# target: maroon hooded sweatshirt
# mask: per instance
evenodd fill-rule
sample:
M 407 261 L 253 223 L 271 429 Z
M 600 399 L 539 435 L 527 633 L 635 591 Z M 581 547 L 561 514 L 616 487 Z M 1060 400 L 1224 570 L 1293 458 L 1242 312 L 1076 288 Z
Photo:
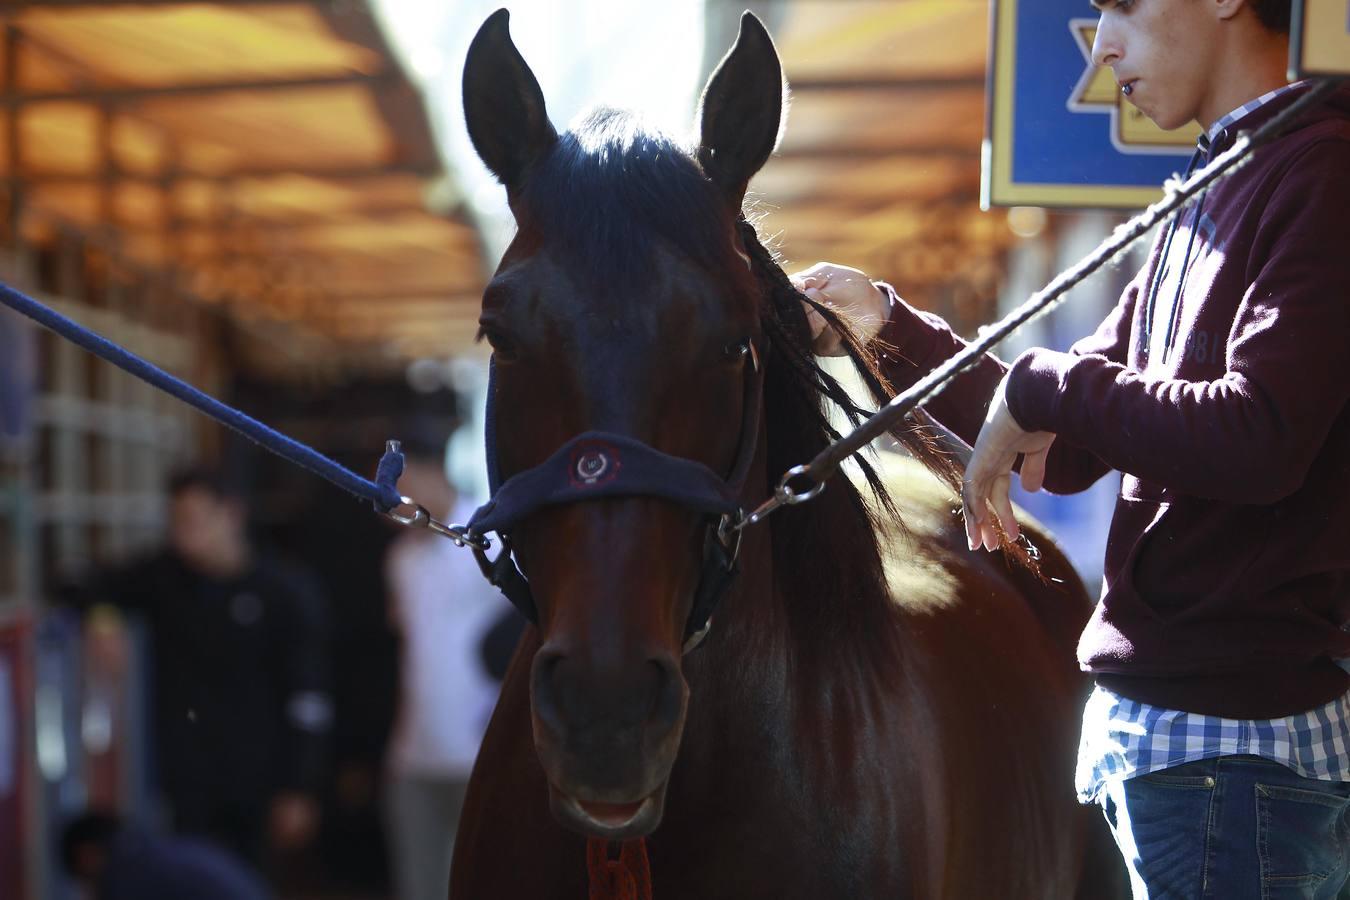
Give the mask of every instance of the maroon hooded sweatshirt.
M 1023 429 L 1055 432 L 1045 487 L 1058 494 L 1084 490 L 1113 468 L 1125 472 L 1108 539 L 1103 595 L 1079 643 L 1079 662 L 1104 686 L 1133 699 L 1172 709 L 1244 719 L 1281 717 L 1320 706 L 1350 689 L 1350 676 L 1333 661 L 1350 653 L 1350 532 L 1350 132 L 1350 86 L 1345 86 L 1184 214 L 1163 261 L 1168 228 L 1156 240 L 1149 261 L 1096 332 L 1065 353 L 1032 349 L 1013 363 L 1008 383 L 1008 407 Z M 941 320 L 897 300 L 881 337 L 886 372 L 902 390 L 965 345 Z M 934 416 L 973 444 L 1004 365 L 990 356 L 927 405 Z M 1218 135 L 1201 162 L 1226 150 L 1242 131 L 1259 126 L 1304 93 L 1298 90 L 1274 99 Z

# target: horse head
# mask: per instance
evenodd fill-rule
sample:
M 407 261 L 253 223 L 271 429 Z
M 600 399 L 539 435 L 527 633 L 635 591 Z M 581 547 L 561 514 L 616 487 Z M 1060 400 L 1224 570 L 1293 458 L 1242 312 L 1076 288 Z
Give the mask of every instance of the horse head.
M 622 112 L 599 109 L 560 135 L 550 123 L 540 85 L 510 38 L 505 9 L 487 19 L 469 48 L 463 83 L 468 132 L 479 155 L 506 189 L 518 230 L 482 298 L 481 333 L 493 348 L 494 464 L 503 478 L 536 469 L 585 432 L 621 436 L 635 446 L 604 439 L 575 447 L 565 476 L 580 485 L 601 485 L 623 466 L 641 467 L 658 458 L 691 462 L 726 479 L 753 454 L 757 420 L 761 295 L 737 230 L 747 183 L 773 152 L 782 120 L 784 84 L 777 53 L 761 22 L 747 12 L 736 43 L 708 81 L 699 110 L 700 145 L 691 153 Z M 709 512 L 675 497 L 647 493 L 542 505 L 511 527 L 510 539 L 534 599 L 541 642 L 530 672 L 534 744 L 550 785 L 550 805 L 559 822 L 582 833 L 616 839 L 647 835 L 662 819 L 668 779 L 680 745 L 690 696 L 681 655 L 706 561 Z

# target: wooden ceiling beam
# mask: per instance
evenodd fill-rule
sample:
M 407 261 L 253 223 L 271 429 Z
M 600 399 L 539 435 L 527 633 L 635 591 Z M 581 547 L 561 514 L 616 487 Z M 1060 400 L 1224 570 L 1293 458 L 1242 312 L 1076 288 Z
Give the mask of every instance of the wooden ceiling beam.
M 964 91 L 977 90 L 983 92 L 986 87 L 985 74 L 978 74 L 917 78 L 873 77 L 805 78 L 788 81 L 790 89 L 793 93 L 835 92 L 872 92 Z
M 114 180 L 163 187 L 166 177 L 176 181 L 230 182 L 245 179 L 262 179 L 292 177 L 348 181 L 399 175 L 412 175 L 429 177 L 440 174 L 439 166 L 413 163 L 387 163 L 379 164 L 326 167 L 268 166 L 254 166 L 213 173 L 209 173 L 180 169 L 170 174 L 145 174 L 120 170 L 115 173 Z M 106 178 L 98 174 L 19 172 L 20 177 L 27 183 L 34 185 L 102 185 Z
M 73 90 L 12 93 L 0 99 L 4 105 L 21 106 L 48 103 L 85 102 L 112 105 L 165 98 L 194 97 L 233 92 L 265 92 L 346 87 L 380 87 L 398 83 L 397 75 L 390 71 L 371 73 L 343 73 L 291 78 L 261 79 L 247 79 L 125 88 L 108 88 L 93 86 Z
M 367 321 L 388 316 L 400 316 L 405 313 L 411 316 L 424 316 L 424 314 L 478 321 L 478 297 L 471 302 L 455 300 L 409 300 L 405 298 L 391 297 L 386 301 L 371 301 L 369 305 L 335 304 L 320 296 L 315 298 L 315 304 L 323 306 L 325 316 L 344 321 Z
M 433 298 L 470 301 L 476 306 L 481 302 L 481 290 L 454 290 L 445 285 L 424 286 L 420 285 L 406 287 L 396 285 L 377 290 L 355 291 L 337 289 L 324 292 L 325 297 L 339 303 L 373 303 L 404 298 Z
M 234 233 L 227 230 L 238 227 L 248 231 L 295 233 L 297 229 L 377 225 L 389 217 L 419 214 L 441 218 L 421 207 L 404 202 L 385 202 L 378 199 L 362 204 L 359 198 L 353 205 L 331 213 L 306 207 L 281 208 L 271 209 L 264 213 L 253 212 L 246 215 L 224 216 L 213 212 L 207 215 L 194 215 L 191 211 L 180 213 L 173 226 L 181 233 L 196 236 L 205 234 L 214 237 Z M 449 224 L 469 230 L 470 226 L 462 224 L 452 219 L 442 219 Z
M 899 164 L 909 161 L 924 162 L 936 159 L 975 162 L 980 161 L 981 151 L 979 146 L 953 145 L 911 146 L 895 146 L 797 145 L 787 147 L 776 152 L 771 159 L 843 161 L 867 161 L 892 160 Z
M 771 212 L 778 210 L 790 212 L 797 206 L 819 207 L 828 206 L 839 209 L 841 215 L 851 216 L 880 210 L 900 202 L 910 202 L 916 205 L 949 204 L 978 204 L 980 194 L 978 185 L 964 186 L 947 191 L 938 196 L 911 197 L 882 190 L 842 190 L 828 185 L 806 185 L 790 191 L 780 190 L 772 194 L 751 192 L 752 199 L 759 199 L 772 207 Z
M 4 0 L 3 12 L 18 12 L 91 9 L 95 10 L 148 8 L 192 5 L 193 1 L 199 4 L 202 0 Z M 337 5 L 329 0 L 215 0 L 216 5 L 224 7 L 238 7 L 278 5 Z

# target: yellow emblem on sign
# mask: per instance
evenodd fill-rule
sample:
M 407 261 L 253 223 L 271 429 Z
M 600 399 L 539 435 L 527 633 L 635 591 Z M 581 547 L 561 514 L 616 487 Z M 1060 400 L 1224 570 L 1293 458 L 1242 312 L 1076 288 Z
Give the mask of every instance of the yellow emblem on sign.
M 1115 148 L 1122 153 L 1176 153 L 1179 148 L 1193 147 L 1202 132 L 1197 122 L 1171 131 L 1162 130 L 1130 103 L 1117 86 L 1110 68 L 1096 66 L 1092 61 L 1092 48 L 1097 28 L 1097 19 L 1070 19 L 1069 28 L 1087 64 L 1087 68 L 1072 92 L 1067 103 L 1069 110 L 1076 113 L 1105 113 L 1111 116 L 1111 139 Z

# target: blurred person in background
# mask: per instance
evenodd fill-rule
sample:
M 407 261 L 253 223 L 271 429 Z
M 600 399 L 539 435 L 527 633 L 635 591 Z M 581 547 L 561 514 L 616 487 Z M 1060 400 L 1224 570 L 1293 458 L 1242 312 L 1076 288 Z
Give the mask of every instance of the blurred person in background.
M 255 871 L 209 842 L 157 835 L 106 813 L 87 813 L 69 823 L 62 831 L 60 842 L 62 866 L 80 884 L 87 900 L 266 900 L 271 896 Z
M 216 472 L 194 468 L 170 481 L 169 547 L 149 559 L 91 580 L 76 591 L 76 599 L 101 626 L 103 653 L 108 654 L 107 625 L 114 611 L 142 615 L 148 628 L 153 690 L 154 779 L 161 790 L 173 831 L 212 839 L 255 867 L 266 870 L 277 856 L 301 849 L 312 839 L 319 821 L 315 793 L 324 776 L 331 712 L 325 606 L 309 574 L 259 551 L 249 540 L 245 500 L 232 484 Z
M 509 604 L 483 577 L 471 552 L 425 529 L 405 530 L 391 545 L 386 560 L 390 622 L 402 641 L 400 656 L 400 693 L 396 722 L 387 760 L 386 811 L 397 900 L 445 900 L 456 831 L 472 767 L 501 687 L 485 667 L 480 647 Z M 398 489 L 428 509 L 432 516 L 444 522 L 466 522 L 475 505 L 459 497 L 446 475 L 446 445 L 450 428 L 421 421 L 404 431 L 405 470 Z

